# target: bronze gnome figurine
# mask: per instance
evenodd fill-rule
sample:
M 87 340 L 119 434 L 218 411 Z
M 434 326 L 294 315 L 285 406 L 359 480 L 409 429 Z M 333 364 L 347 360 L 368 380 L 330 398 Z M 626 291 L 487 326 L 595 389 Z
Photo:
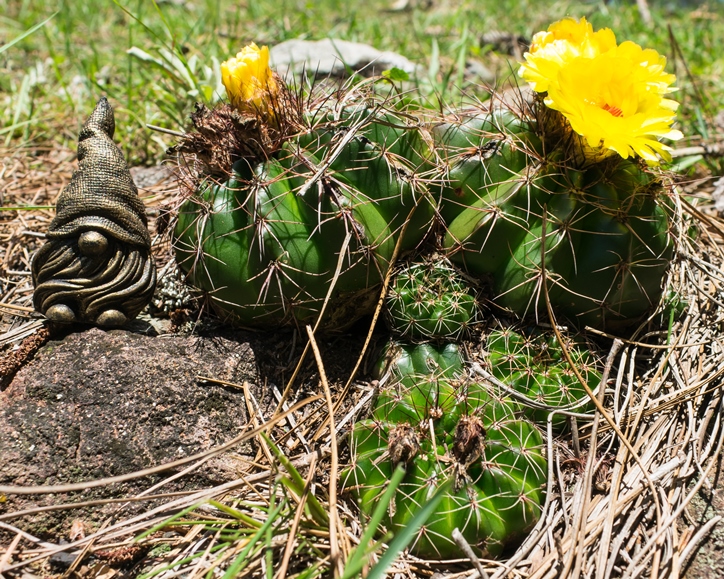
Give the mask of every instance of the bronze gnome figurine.
M 115 129 L 113 110 L 104 96 L 80 131 L 77 157 L 80 165 L 68 185 L 59 196 L 56 215 L 49 227 L 46 244 L 37 252 L 32 262 L 32 275 L 34 287 L 34 307 L 52 321 L 61 323 L 82 322 L 105 326 L 119 326 L 134 318 L 152 298 L 156 281 L 155 265 L 150 252 L 151 243 L 145 210 L 122 153 L 112 140 Z

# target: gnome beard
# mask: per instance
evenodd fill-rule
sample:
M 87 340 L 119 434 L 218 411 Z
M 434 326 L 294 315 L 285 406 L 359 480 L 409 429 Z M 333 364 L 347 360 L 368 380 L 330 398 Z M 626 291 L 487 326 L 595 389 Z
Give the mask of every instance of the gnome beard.
M 144 207 L 122 154 L 112 139 L 115 128 L 113 112 L 106 99 L 102 98 L 81 130 L 78 149 L 79 167 L 58 199 L 56 218 L 51 222 L 47 235 L 48 240 L 33 258 L 34 307 L 52 321 L 60 323 L 83 322 L 106 326 L 119 326 L 134 318 L 152 298 L 156 280 L 155 266 L 150 251 L 151 244 Z

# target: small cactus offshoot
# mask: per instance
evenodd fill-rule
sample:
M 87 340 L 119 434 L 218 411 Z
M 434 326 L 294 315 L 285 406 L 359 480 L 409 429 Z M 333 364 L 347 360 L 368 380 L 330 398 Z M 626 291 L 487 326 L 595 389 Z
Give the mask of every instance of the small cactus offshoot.
M 550 413 L 556 409 L 564 408 L 573 412 L 584 413 L 590 411 L 592 404 L 587 394 L 567 360 L 555 335 L 546 335 L 539 331 L 524 333 L 508 328 L 491 332 L 487 339 L 488 363 L 494 376 L 508 386 L 524 394 L 532 400 L 549 408 L 526 407 L 526 415 L 539 424 L 545 424 Z M 565 344 L 576 368 L 592 391 L 601 383 L 601 376 L 592 353 L 571 340 Z M 554 428 L 561 430 L 567 426 L 568 420 L 564 414 L 553 414 L 552 420 Z
M 396 276 L 388 291 L 386 300 L 388 325 L 393 332 L 408 340 L 455 340 L 461 338 L 478 319 L 478 305 L 471 283 L 464 278 L 459 271 L 445 260 L 430 260 L 423 263 L 416 263 L 402 269 Z

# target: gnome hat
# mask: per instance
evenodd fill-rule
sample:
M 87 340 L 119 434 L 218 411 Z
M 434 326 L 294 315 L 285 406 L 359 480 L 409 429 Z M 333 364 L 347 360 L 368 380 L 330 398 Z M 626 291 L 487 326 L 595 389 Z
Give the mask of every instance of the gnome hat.
M 60 239 L 77 237 L 85 231 L 97 231 L 123 242 L 147 248 L 151 246 L 145 210 L 122 153 L 112 140 L 115 129 L 113 110 L 105 97 L 102 97 L 83 126 L 79 136 L 78 155 L 79 167 L 57 201 L 56 216 L 50 224 L 47 235 L 48 239 Z

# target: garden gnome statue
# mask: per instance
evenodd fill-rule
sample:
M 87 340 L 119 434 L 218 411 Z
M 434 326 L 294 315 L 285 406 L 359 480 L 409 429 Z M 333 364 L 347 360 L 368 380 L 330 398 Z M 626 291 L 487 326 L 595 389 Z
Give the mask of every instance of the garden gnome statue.
M 32 262 L 32 276 L 34 287 L 34 307 L 52 321 L 60 323 L 82 322 L 104 326 L 119 326 L 134 318 L 152 298 L 156 281 L 155 265 L 150 253 L 151 243 L 144 207 L 122 153 L 112 140 L 115 128 L 113 110 L 104 96 L 80 131 L 78 149 L 79 167 L 58 198 L 56 216 L 50 224 L 45 245 L 37 252 Z

